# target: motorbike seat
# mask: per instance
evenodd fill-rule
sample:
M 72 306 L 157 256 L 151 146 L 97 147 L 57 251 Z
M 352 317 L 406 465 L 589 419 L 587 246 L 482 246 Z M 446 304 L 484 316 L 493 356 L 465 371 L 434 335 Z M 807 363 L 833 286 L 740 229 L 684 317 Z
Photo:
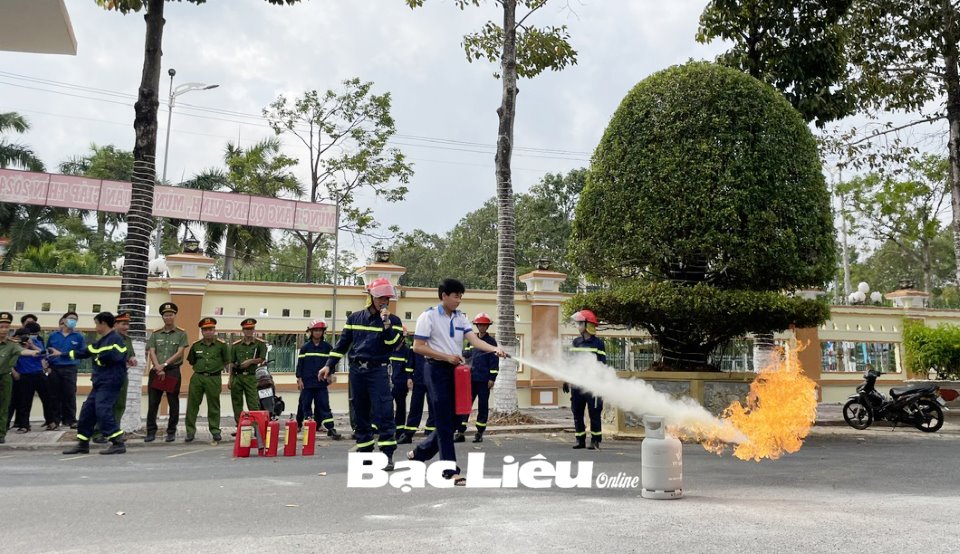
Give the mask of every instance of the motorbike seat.
M 895 387 L 890 389 L 890 395 L 895 398 L 908 394 L 913 394 L 917 393 L 922 394 L 933 394 L 938 386 L 935 385 L 912 385 L 904 387 Z

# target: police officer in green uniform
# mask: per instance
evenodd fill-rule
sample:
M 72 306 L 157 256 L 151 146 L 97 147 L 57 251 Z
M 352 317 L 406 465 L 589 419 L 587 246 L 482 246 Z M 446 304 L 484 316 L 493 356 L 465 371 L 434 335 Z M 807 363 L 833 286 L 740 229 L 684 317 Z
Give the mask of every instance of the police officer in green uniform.
M 189 341 L 187 334 L 183 329 L 176 326 L 175 320 L 178 309 L 177 305 L 171 302 L 166 302 L 161 305 L 159 310 L 164 323 L 163 327 L 153 332 L 147 342 L 147 367 L 149 371 L 148 384 L 148 406 L 145 442 L 152 442 L 155 438 L 157 430 L 157 413 L 162 399 L 166 394 L 169 410 L 169 415 L 165 442 L 174 442 L 176 435 L 176 430 L 179 419 L 179 396 L 181 384 L 180 370 Z M 167 393 L 151 386 L 156 379 L 174 379 L 176 383 L 173 392 Z
M 228 384 L 230 391 L 235 422 L 238 424 L 245 398 L 248 411 L 259 410 L 259 402 L 255 372 L 257 367 L 266 359 L 267 353 L 266 343 L 261 339 L 254 337 L 255 326 L 257 322 L 254 318 L 247 318 L 241 322 L 243 338 L 234 342 L 231 346 L 231 357 L 232 367 Z
M 214 443 L 222 440 L 220 426 L 220 395 L 222 387 L 221 373 L 231 365 L 228 345 L 216 337 L 216 328 L 217 320 L 211 317 L 204 317 L 198 324 L 201 330 L 202 338 L 191 345 L 186 359 L 193 367 L 194 373 L 189 383 L 186 422 L 186 442 L 194 441 L 196 431 L 196 421 L 201 403 L 206 397 L 208 424 Z
M 13 318 L 11 312 L 0 312 L 0 444 L 5 443 L 5 437 L 8 427 L 9 408 L 11 403 L 13 380 L 13 368 L 20 356 L 38 356 L 40 352 L 23 348 L 16 342 L 9 339 L 9 331 Z

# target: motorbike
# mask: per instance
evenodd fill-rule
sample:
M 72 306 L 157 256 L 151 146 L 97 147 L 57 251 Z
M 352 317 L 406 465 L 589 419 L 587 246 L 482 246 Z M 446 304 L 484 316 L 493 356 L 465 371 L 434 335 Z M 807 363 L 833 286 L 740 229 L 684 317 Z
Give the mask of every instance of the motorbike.
M 275 360 L 267 360 L 258 366 L 255 372 L 260 409 L 269 413 L 271 419 L 278 419 L 284 411 L 285 405 L 283 399 L 276 394 L 276 390 L 272 375 L 268 367 Z
M 944 422 L 945 401 L 941 398 L 939 386 L 935 385 L 915 385 L 891 388 L 889 398 L 876 389 L 876 383 L 880 373 L 871 369 L 864 373 L 864 383 L 858 385 L 856 394 L 850 396 L 842 411 L 845 422 L 856 430 L 865 430 L 876 420 L 886 420 L 892 422 L 895 427 L 900 424 L 910 425 L 924 432 L 932 433 L 938 431 Z

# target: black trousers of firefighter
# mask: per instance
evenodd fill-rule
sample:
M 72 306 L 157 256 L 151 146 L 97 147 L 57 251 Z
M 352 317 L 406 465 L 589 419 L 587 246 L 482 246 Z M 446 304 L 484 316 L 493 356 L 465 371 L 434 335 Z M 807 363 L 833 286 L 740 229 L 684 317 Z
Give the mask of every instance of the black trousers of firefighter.
M 419 427 L 422 418 L 425 401 L 427 394 L 427 388 L 425 384 L 414 384 L 411 394 L 411 398 L 409 407 L 409 411 L 404 432 L 410 437 L 413 437 Z M 436 430 L 434 418 L 434 412 L 430 411 L 424 428 L 427 435 Z
M 585 443 L 586 431 L 584 416 L 585 407 L 589 415 L 590 421 L 590 429 L 591 441 L 595 443 L 600 443 L 602 439 L 601 422 L 601 415 L 603 408 L 603 399 L 575 387 L 571 388 L 571 408 L 573 413 L 577 443 Z
M 477 416 L 476 421 L 477 433 L 482 435 L 486 428 L 489 412 L 489 401 L 490 391 L 488 381 L 471 381 L 471 390 L 472 402 L 479 398 L 477 405 Z M 461 434 L 467 432 L 467 423 L 470 415 L 460 416 L 460 422 L 458 430 Z
M 349 370 L 349 378 L 353 394 L 353 404 L 356 423 L 357 452 L 371 452 L 376 444 L 383 453 L 391 457 L 396 448 L 396 443 L 392 396 L 390 389 L 390 380 L 387 365 L 363 367 L 359 365 L 351 366 Z M 374 440 L 374 430 L 378 435 L 378 440 Z

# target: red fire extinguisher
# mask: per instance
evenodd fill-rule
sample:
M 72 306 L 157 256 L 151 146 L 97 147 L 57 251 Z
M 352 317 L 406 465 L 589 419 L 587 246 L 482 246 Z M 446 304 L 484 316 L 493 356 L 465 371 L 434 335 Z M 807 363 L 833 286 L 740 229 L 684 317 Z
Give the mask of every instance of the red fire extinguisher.
M 472 410 L 471 377 L 471 368 L 466 365 L 457 365 L 454 370 L 455 398 L 455 413 L 458 415 L 469 415 Z
M 312 456 L 315 454 L 316 432 L 317 427 L 316 422 L 312 419 L 308 419 L 304 421 L 301 456 Z
M 233 457 L 249 457 L 253 438 L 253 431 L 252 420 L 247 412 L 242 412 L 238 424 L 233 453 Z
M 277 456 L 279 437 L 280 426 L 278 420 L 272 420 L 268 422 L 265 440 L 265 457 L 275 457 Z
M 298 433 L 297 427 L 297 423 L 292 417 L 285 422 L 284 435 L 284 443 L 283 456 L 296 456 L 297 437 Z

